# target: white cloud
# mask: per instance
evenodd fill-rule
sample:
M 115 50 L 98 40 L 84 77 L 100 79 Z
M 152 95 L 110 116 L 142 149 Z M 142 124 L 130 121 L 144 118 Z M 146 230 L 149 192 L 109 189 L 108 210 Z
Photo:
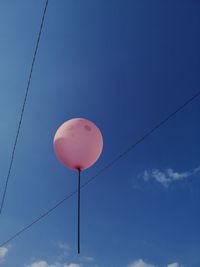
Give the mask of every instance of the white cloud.
M 5 258 L 8 252 L 8 248 L 6 247 L 0 247 L 0 263 L 4 262 L 5 260 Z
M 59 248 L 62 254 L 57 257 L 57 261 L 53 263 L 50 263 L 45 260 L 38 260 L 24 266 L 29 267 L 83 267 L 83 265 L 78 263 L 73 262 L 69 263 L 68 262 L 70 261 L 65 259 L 69 257 L 71 250 L 70 246 L 68 244 L 61 242 L 56 242 L 55 244 L 57 248 Z M 93 258 L 89 257 L 85 257 L 85 263 L 86 261 L 88 262 L 93 260 Z M 66 262 L 67 260 L 67 264 Z
M 6 255 L 8 252 L 8 248 L 4 247 L 0 247 L 0 259 L 3 259 Z
M 80 267 L 80 265 L 76 263 L 64 264 L 66 263 L 59 263 L 49 264 L 45 261 L 37 261 L 35 262 L 34 262 L 30 265 L 26 266 L 29 267 Z
M 139 259 L 135 261 L 131 264 L 126 267 L 156 267 L 156 265 L 145 262 L 143 259 Z M 177 262 L 169 264 L 165 267 L 183 267 L 183 265 L 182 265 Z
M 191 176 L 192 174 L 193 176 L 193 172 L 188 172 L 190 171 L 179 173 L 172 170 L 174 169 L 168 169 L 166 170 L 169 177 L 170 178 L 173 180 L 179 180 L 187 178 Z
M 45 261 L 41 260 L 43 261 L 38 261 L 34 262 L 31 264 L 30 265 L 26 265 L 26 267 L 80 267 L 83 266 L 77 263 L 69 263 L 71 264 L 62 263 L 58 262 L 53 264 L 50 264 Z M 143 259 L 139 259 L 135 261 L 127 266 L 128 267 L 157 267 L 156 265 L 149 263 L 145 262 Z M 181 265 L 177 262 L 169 264 L 165 267 L 183 267 L 183 265 Z M 88 256 L 88 261 L 93 261 L 93 258 L 89 257 Z M 95 266 L 97 266 L 96 264 Z
M 71 250 L 70 246 L 67 244 L 60 242 L 58 242 L 58 247 L 62 250 L 69 250 L 67 251 Z
M 143 175 L 143 179 L 146 181 L 150 180 L 149 179 L 149 172 L 146 170 L 145 170 Z
M 50 265 L 47 265 L 49 264 L 45 261 L 39 261 L 32 263 L 33 264 L 26 266 L 29 267 L 50 267 Z
M 143 261 L 144 260 L 140 259 L 127 266 L 128 267 L 156 267 L 156 266 Z
M 71 249 L 69 245 L 61 242 L 58 242 L 58 246 L 61 251 L 61 253 L 58 258 L 60 262 L 61 261 L 62 261 L 69 257 L 71 252 Z
M 94 258 L 92 257 L 82 257 L 81 261 L 84 262 L 93 262 L 94 260 Z
M 168 267 L 183 267 L 183 266 L 176 262 L 177 263 L 173 263 L 166 266 Z
M 188 178 L 192 176 L 200 173 L 200 166 L 199 166 L 191 171 L 181 172 L 174 171 L 172 168 L 169 168 L 163 171 L 158 170 L 160 169 L 156 169 L 149 171 L 145 170 L 142 176 L 144 180 L 144 181 L 148 181 L 151 177 L 152 178 L 164 186 L 167 187 L 173 182 L 182 180 Z
M 198 167 L 194 169 L 194 174 L 199 173 L 200 171 L 200 166 L 198 166 Z

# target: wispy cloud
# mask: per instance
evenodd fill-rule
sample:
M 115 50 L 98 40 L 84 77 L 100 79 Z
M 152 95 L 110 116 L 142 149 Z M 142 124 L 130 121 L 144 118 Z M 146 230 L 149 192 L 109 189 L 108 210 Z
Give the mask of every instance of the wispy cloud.
M 166 266 L 168 267 L 183 267 L 183 266 L 176 262 L 177 263 L 173 263 Z
M 61 251 L 61 253 L 58 258 L 59 258 L 59 261 L 62 261 L 70 256 L 71 251 L 71 247 L 69 245 L 62 242 L 58 242 L 58 247 Z
M 144 260 L 140 259 L 135 261 L 134 262 L 127 266 L 128 267 L 156 267 L 156 266 L 146 262 Z
M 29 265 L 26 265 L 26 267 L 82 267 L 83 265 L 76 263 L 62 263 L 58 262 L 51 264 L 50 264 L 46 261 L 42 260 L 40 261 L 36 261 Z M 142 259 L 139 259 L 126 266 L 127 267 L 158 267 L 157 265 L 150 263 L 147 262 Z M 169 264 L 165 267 L 183 267 L 183 265 L 182 265 L 177 262 Z M 97 266 L 96 264 L 95 266 Z
M 0 247 L 0 263 L 4 262 L 5 260 L 5 258 L 8 252 L 9 248 L 7 247 Z
M 35 261 L 37 262 L 33 262 L 31 265 L 27 265 L 27 267 L 49 267 L 50 265 L 45 261 Z
M 52 264 L 48 264 L 47 261 L 36 261 L 29 265 L 25 265 L 28 267 L 79 267 L 82 265 L 75 263 L 66 264 L 64 263 L 57 263 L 59 262 Z
M 83 262 L 87 262 L 85 263 L 92 262 L 94 261 L 94 258 L 92 257 L 86 256 L 88 257 L 84 256 L 86 257 L 82 257 L 81 260 Z
M 71 256 L 71 248 L 68 244 L 61 242 L 57 242 L 53 244 L 61 251 L 61 252 L 56 261 L 52 263 L 49 263 L 48 260 L 44 259 L 40 260 L 35 260 L 35 261 L 25 265 L 25 267 L 83 267 L 84 265 L 84 263 L 89 263 L 94 261 L 94 258 L 90 257 L 84 257 L 77 259 L 79 260 L 72 259 L 74 258 L 72 254 Z
M 70 246 L 69 245 L 62 242 L 58 242 L 58 247 L 63 250 L 71 250 Z
M 157 267 L 157 265 L 151 264 L 146 262 L 142 259 L 139 259 L 135 261 L 127 266 L 128 267 Z M 177 262 L 169 264 L 165 267 L 184 267 L 181 265 Z
M 162 171 L 158 169 L 154 169 L 149 171 L 147 170 L 145 170 L 142 176 L 144 180 L 144 181 L 148 181 L 152 178 L 159 183 L 166 187 L 167 187 L 173 182 L 182 180 L 193 176 L 200 173 L 200 166 L 198 166 L 198 167 L 190 171 L 181 172 L 175 171 L 171 168 L 165 169 L 167 170 Z

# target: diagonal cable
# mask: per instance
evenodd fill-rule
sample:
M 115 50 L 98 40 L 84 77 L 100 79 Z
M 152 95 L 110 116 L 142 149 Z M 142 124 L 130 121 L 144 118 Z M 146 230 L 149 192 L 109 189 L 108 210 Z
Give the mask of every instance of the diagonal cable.
M 166 123 L 170 120 L 178 113 L 200 96 L 200 91 L 199 91 L 187 100 L 174 111 L 149 130 L 140 138 L 115 158 L 103 168 L 96 173 L 96 175 L 95 175 L 90 178 L 81 186 L 81 190 L 89 184 L 105 171 L 112 166 L 119 160 L 123 157 L 125 156 L 131 151 L 138 145 L 155 132 Z M 75 190 L 48 210 L 34 220 L 30 223 L 14 234 L 9 238 L 0 244 L 0 247 L 7 245 L 10 242 L 22 234 L 44 218 L 46 217 L 65 202 L 67 200 L 74 196 L 77 192 L 77 190 Z
M 10 161 L 8 170 L 7 175 L 5 180 L 5 184 L 3 193 L 0 206 L 0 213 L 1 215 L 4 206 L 6 195 L 8 189 L 8 185 L 10 177 L 14 159 L 15 155 L 15 152 L 18 140 L 21 127 L 24 113 L 25 107 L 27 100 L 28 95 L 30 87 L 31 80 L 34 67 L 37 54 L 40 41 L 43 27 L 46 13 L 49 0 L 46 0 L 43 13 L 39 31 L 37 39 L 36 45 L 33 56 L 32 62 L 28 79 L 27 85 L 23 102 L 18 125 L 16 134 L 12 151 Z

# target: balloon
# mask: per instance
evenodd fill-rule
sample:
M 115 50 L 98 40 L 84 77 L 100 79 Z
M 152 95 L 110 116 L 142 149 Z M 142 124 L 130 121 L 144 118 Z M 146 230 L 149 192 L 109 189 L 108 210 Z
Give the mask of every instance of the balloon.
M 96 162 L 100 155 L 102 151 L 103 147 L 103 138 L 101 133 L 97 126 L 89 120 L 81 118 L 74 118 L 76 119 L 71 119 L 62 124 L 58 129 L 55 135 L 54 140 L 54 149 L 58 159 L 66 166 L 74 170 L 83 170 L 88 168 Z

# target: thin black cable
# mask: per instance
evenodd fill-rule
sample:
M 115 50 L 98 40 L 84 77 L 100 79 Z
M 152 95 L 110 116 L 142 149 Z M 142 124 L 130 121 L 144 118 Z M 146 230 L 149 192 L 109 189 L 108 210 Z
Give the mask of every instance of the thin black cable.
M 139 144 L 143 142 L 143 141 L 157 130 L 162 126 L 168 121 L 173 118 L 176 114 L 182 110 L 188 105 L 194 101 L 194 100 L 200 96 L 200 91 L 197 92 L 197 93 L 190 98 L 175 110 L 175 111 L 170 114 L 159 123 L 151 129 L 133 144 L 130 146 L 107 165 L 103 168 L 95 175 L 86 181 L 80 188 L 82 189 L 92 182 L 94 180 L 106 170 L 116 163 L 117 161 L 123 157 L 132 150 Z M 34 221 L 17 232 L 8 239 L 0 244 L 0 247 L 4 246 L 30 228 L 35 224 L 41 220 L 46 217 L 58 207 L 64 203 L 65 201 L 69 199 L 77 193 L 77 190 L 67 196 L 47 211 L 37 218 Z
M 15 154 L 16 147 L 18 140 L 19 135 L 22 122 L 24 113 L 25 107 L 27 100 L 28 92 L 29 94 L 30 84 L 31 80 L 35 62 L 39 45 L 45 17 L 49 0 L 47 0 L 45 4 L 40 27 L 38 35 L 35 49 L 31 66 L 30 71 L 30 72 L 24 98 L 19 121 L 15 138 L 14 143 L 14 145 L 12 150 L 10 162 L 7 175 L 4 189 L 1 201 L 0 210 L 0 215 L 2 212 L 5 200 L 8 187 L 8 183 L 9 181 L 13 163 Z
M 20 235 L 31 227 L 42 219 L 44 218 L 64 202 L 70 198 L 78 192 L 76 191 L 73 192 L 60 201 L 55 205 L 47 211 L 33 221 L 29 224 L 23 228 L 19 231 L 17 232 L 7 240 L 1 244 L 0 243 L 0 247 L 3 247 L 4 246 L 14 239 L 18 236 Z

